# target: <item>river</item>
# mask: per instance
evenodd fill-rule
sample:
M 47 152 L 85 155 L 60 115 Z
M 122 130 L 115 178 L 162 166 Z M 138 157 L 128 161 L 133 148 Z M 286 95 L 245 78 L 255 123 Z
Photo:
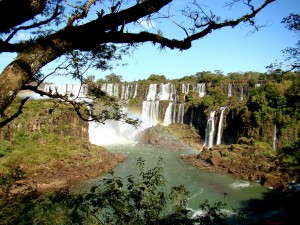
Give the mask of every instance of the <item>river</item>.
M 121 145 L 112 145 L 107 147 L 112 153 L 120 153 L 127 156 L 128 159 L 114 168 L 115 176 L 123 177 L 124 178 L 130 174 L 134 176 L 137 176 L 139 172 L 138 166 L 136 165 L 138 157 L 142 157 L 145 161 L 145 168 L 153 168 L 156 164 L 159 158 L 162 157 L 165 163 L 163 175 L 166 180 L 166 189 L 170 188 L 171 186 L 183 184 L 191 194 L 188 202 L 188 208 L 197 209 L 202 202 L 207 199 L 211 203 L 220 201 L 226 203 L 228 209 L 239 209 L 246 205 L 248 200 L 262 199 L 265 193 L 270 190 L 259 185 L 258 183 L 241 180 L 229 174 L 223 174 L 215 172 L 209 172 L 203 171 L 178 158 L 182 154 L 191 154 L 196 153 L 191 151 L 179 151 L 164 149 L 160 149 L 150 146 L 140 146 L 130 143 Z M 102 178 L 110 175 L 108 174 L 103 174 L 103 175 L 94 179 L 83 181 L 79 183 L 75 186 L 75 189 L 86 190 Z

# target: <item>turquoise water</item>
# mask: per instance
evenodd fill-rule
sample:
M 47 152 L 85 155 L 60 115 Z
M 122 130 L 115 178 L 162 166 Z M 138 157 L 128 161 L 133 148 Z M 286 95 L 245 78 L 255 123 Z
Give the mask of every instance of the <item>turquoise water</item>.
M 154 168 L 160 156 L 163 158 L 165 163 L 163 174 L 167 182 L 166 188 L 170 188 L 171 186 L 183 184 L 190 192 L 190 198 L 188 202 L 188 207 L 196 210 L 202 202 L 207 199 L 211 203 L 221 201 L 227 204 L 228 209 L 238 209 L 248 202 L 248 200 L 258 199 L 262 199 L 264 194 L 270 190 L 261 186 L 255 182 L 244 181 L 229 174 L 224 174 L 213 172 L 205 172 L 187 163 L 178 157 L 182 154 L 191 154 L 196 152 L 186 151 L 179 151 L 164 149 L 159 149 L 154 147 L 146 146 L 141 147 L 134 145 L 124 145 L 120 146 L 111 146 L 107 148 L 114 153 L 120 153 L 127 156 L 128 159 L 113 169 L 116 175 L 124 178 L 130 174 L 136 176 L 139 172 L 137 165 L 137 158 L 142 157 L 145 161 L 145 168 Z M 110 175 L 104 174 L 97 178 L 80 182 L 72 189 L 81 190 L 85 190 L 102 178 Z

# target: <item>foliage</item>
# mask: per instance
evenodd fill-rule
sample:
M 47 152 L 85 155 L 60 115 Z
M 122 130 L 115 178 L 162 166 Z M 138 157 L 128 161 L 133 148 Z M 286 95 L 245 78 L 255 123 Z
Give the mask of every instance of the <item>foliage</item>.
M 285 145 L 280 151 L 278 155 L 277 163 L 280 165 L 281 169 L 285 171 L 287 170 L 292 171 L 296 174 L 299 174 L 300 170 L 300 138 L 298 138 L 292 143 Z
M 149 81 L 156 83 L 165 83 L 167 80 L 165 76 L 163 75 L 159 75 L 154 74 L 150 75 L 147 79 Z
M 204 72 L 199 72 L 195 75 L 198 77 L 198 82 L 211 83 L 214 85 L 220 85 L 223 79 L 225 78 L 223 74 L 221 73 L 213 73 L 209 71 L 202 71 Z
M 120 83 L 122 80 L 123 79 L 121 75 L 119 75 L 112 73 L 113 74 L 107 75 L 105 77 L 105 81 L 109 83 Z
M 225 216 L 220 210 L 226 205 L 220 202 L 210 206 L 207 201 L 199 206 L 205 214 L 192 217 L 192 212 L 186 209 L 189 193 L 183 185 L 173 187 L 167 192 L 165 189 L 165 180 L 162 174 L 164 160 L 160 158 L 155 167 L 148 170 L 144 169 L 144 160 L 140 158 L 136 161 L 140 171 L 139 177 L 135 178 L 129 174 L 125 179 L 117 177 L 111 171 L 111 177 L 105 178 L 100 181 L 99 185 L 92 187 L 89 192 L 83 193 L 72 193 L 67 190 L 63 190 L 39 196 L 35 193 L 31 193 L 26 196 L 9 199 L 4 198 L 0 203 L 1 208 L 0 213 L 1 219 L 0 224 L 141 224 L 212 224 L 226 224 Z
M 299 55 L 300 51 L 300 15 L 295 13 L 290 13 L 287 17 L 283 18 L 282 22 L 286 27 L 289 30 L 295 32 L 298 38 L 298 42 L 293 46 L 285 48 L 282 52 L 283 52 L 284 57 L 284 61 L 282 62 L 272 64 L 267 67 L 268 68 L 273 71 L 280 70 L 282 70 L 284 73 L 290 71 L 298 71 L 299 73 L 300 67 L 300 59 Z

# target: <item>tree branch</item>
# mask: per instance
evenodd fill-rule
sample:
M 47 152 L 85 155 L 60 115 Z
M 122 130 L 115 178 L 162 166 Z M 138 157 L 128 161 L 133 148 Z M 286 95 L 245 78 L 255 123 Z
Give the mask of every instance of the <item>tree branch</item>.
M 10 31 L 8 30 L 31 19 L 42 12 L 46 6 L 47 0 L 1 0 L 0 3 L 0 33 Z
M 224 22 L 218 23 L 211 21 L 205 29 L 200 32 L 194 34 L 185 39 L 188 41 L 193 41 L 201 38 L 213 31 L 224 27 L 234 27 L 240 23 L 243 22 L 249 22 L 249 20 L 251 24 L 251 18 L 253 18 L 263 9 L 269 4 L 275 1 L 276 0 L 266 0 L 260 7 L 256 9 L 257 10 L 252 9 L 252 12 L 248 14 L 246 14 L 235 20 L 225 20 Z
M 18 31 L 23 30 L 31 29 L 37 27 L 42 26 L 40 25 L 44 25 L 50 22 L 56 18 L 57 16 L 61 14 L 58 10 L 59 10 L 59 8 L 58 3 L 57 5 L 52 16 L 49 18 L 43 21 L 37 22 L 39 23 L 34 23 L 28 26 L 21 26 L 15 29 L 8 37 L 5 41 L 7 44 L 11 39 Z
M 75 21 L 81 19 L 85 18 L 87 15 L 90 9 L 91 5 L 96 3 L 97 0 L 90 0 L 85 4 L 84 8 L 75 7 L 78 9 L 79 9 L 83 10 L 79 13 L 76 13 L 74 14 L 68 19 L 67 26 L 72 26 Z M 70 5 L 67 0 L 64 1 L 69 5 Z M 74 7 L 73 5 L 72 7 Z
M 27 97 L 23 99 L 22 100 L 19 107 L 18 111 L 13 115 L 3 121 L 0 122 L 0 128 L 4 127 L 6 125 L 12 121 L 13 120 L 17 118 L 22 112 L 23 107 L 26 102 L 29 98 L 30 97 Z

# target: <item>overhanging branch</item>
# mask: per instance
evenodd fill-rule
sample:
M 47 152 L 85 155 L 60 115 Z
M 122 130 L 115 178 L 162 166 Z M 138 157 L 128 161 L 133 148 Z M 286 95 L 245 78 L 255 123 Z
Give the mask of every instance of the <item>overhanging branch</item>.
M 22 99 L 21 103 L 20 103 L 18 111 L 13 115 L 8 118 L 7 118 L 3 121 L 0 122 L 0 128 L 4 127 L 6 125 L 12 121 L 13 120 L 17 118 L 22 112 L 23 107 L 26 102 L 29 98 L 30 97 L 25 97 L 27 98 Z

